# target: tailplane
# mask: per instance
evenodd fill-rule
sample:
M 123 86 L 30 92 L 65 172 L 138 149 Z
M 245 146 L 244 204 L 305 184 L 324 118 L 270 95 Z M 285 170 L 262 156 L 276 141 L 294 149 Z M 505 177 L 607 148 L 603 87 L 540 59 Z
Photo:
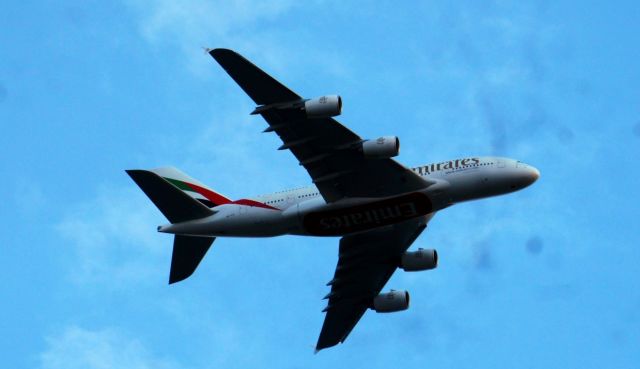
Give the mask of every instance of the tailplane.
M 169 283 L 172 284 L 183 280 L 192 275 L 199 264 L 214 241 L 216 237 L 200 237 L 194 236 L 176 235 L 174 241 L 171 265 Z

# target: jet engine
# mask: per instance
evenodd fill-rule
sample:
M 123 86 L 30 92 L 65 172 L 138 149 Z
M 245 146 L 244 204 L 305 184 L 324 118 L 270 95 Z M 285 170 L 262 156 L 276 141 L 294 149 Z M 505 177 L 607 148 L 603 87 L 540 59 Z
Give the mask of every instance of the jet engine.
M 420 248 L 416 251 L 412 252 L 407 251 L 402 255 L 401 260 L 400 267 L 406 271 L 420 271 L 432 269 L 436 268 L 438 263 L 438 255 L 435 249 L 424 249 Z
M 337 95 L 326 95 L 324 96 L 308 100 L 304 102 L 304 109 L 308 118 L 326 118 L 336 116 L 341 114 L 342 102 L 341 97 Z
M 375 139 L 377 140 L 368 140 L 362 143 L 362 150 L 365 157 L 374 158 L 389 158 L 397 156 L 399 153 L 400 143 L 398 137 L 394 136 L 385 136 Z
M 391 290 L 391 292 L 385 293 L 381 293 L 374 298 L 372 307 L 376 312 L 380 313 L 384 313 L 400 311 L 408 309 L 409 305 L 409 293 L 406 291 L 399 291 Z

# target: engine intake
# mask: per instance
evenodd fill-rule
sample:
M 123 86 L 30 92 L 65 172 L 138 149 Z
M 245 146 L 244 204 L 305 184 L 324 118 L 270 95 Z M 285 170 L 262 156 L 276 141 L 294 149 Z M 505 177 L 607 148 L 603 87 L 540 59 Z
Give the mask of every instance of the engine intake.
M 365 141 L 362 145 L 362 150 L 365 157 L 372 158 L 389 158 L 397 156 L 399 154 L 400 142 L 397 136 L 384 136 L 374 140 L 369 140 Z
M 381 293 L 374 298 L 372 307 L 376 312 L 381 313 L 386 313 L 400 311 L 408 309 L 410 297 L 408 291 L 398 291 L 392 290 L 391 292 L 385 293 Z
M 312 118 L 326 118 L 336 116 L 341 114 L 342 100 L 340 96 L 336 95 L 326 95 L 324 96 L 308 100 L 304 102 L 304 109 L 307 117 Z
M 416 251 L 412 252 L 406 252 L 402 255 L 401 260 L 400 267 L 406 271 L 420 271 L 432 269 L 436 268 L 438 263 L 438 255 L 436 250 L 432 249 L 424 249 L 420 248 Z

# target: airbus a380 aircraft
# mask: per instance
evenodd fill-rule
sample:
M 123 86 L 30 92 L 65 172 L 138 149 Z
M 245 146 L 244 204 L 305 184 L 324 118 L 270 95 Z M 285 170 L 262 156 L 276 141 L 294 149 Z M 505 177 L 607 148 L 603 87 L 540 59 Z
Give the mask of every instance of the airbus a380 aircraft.
M 168 219 L 170 224 L 159 226 L 158 231 L 175 235 L 169 283 L 174 283 L 185 279 L 193 273 L 216 237 L 269 237 L 289 234 L 315 236 L 340 236 L 339 256 L 334 276 L 327 285 L 332 289 L 325 297 L 328 301 L 324 323 L 315 350 L 333 346 L 344 341 L 368 308 L 378 312 L 393 312 L 408 309 L 410 295 L 405 291 L 393 290 L 385 293 L 381 291 L 395 270 L 416 271 L 434 269 L 438 263 L 437 251 L 430 249 L 407 250 L 420 234 L 437 211 L 461 202 L 509 193 L 525 188 L 538 179 L 539 170 L 520 161 L 505 158 L 470 156 L 426 165 L 410 169 L 391 159 L 399 154 L 399 139 L 393 135 L 371 140 L 363 139 L 332 118 L 341 113 L 342 101 L 338 95 L 328 95 L 313 99 L 302 98 L 237 53 L 226 49 L 215 49 L 208 52 L 258 105 L 252 113 L 261 115 L 269 125 L 264 132 L 275 132 L 283 142 L 278 150 L 290 150 L 310 175 L 313 185 L 298 189 L 233 201 L 174 168 L 169 167 L 150 170 L 127 170 L 130 176 Z

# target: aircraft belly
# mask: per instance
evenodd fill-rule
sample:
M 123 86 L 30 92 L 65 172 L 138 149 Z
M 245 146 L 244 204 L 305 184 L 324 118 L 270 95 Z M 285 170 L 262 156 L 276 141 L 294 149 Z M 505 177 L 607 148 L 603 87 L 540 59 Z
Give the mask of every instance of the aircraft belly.
M 296 218 L 285 216 L 283 211 L 250 206 L 239 206 L 237 215 L 233 217 L 229 217 L 220 222 L 218 231 L 224 233 L 221 235 L 243 237 L 267 237 L 287 234 L 289 229 L 295 224 Z
M 416 217 L 428 214 L 434 211 L 434 207 L 430 197 L 420 191 L 395 197 L 365 202 L 348 206 L 338 206 L 324 210 L 311 211 L 301 215 L 302 228 L 310 235 L 323 236 L 339 236 L 397 223 Z
M 160 231 L 170 233 L 206 236 L 229 237 L 268 237 L 281 235 L 289 233 L 289 229 L 297 227 L 297 218 L 283 215 L 284 212 L 276 209 L 266 209 L 258 207 L 243 205 L 227 204 L 216 207 L 216 214 L 206 218 L 161 227 Z

